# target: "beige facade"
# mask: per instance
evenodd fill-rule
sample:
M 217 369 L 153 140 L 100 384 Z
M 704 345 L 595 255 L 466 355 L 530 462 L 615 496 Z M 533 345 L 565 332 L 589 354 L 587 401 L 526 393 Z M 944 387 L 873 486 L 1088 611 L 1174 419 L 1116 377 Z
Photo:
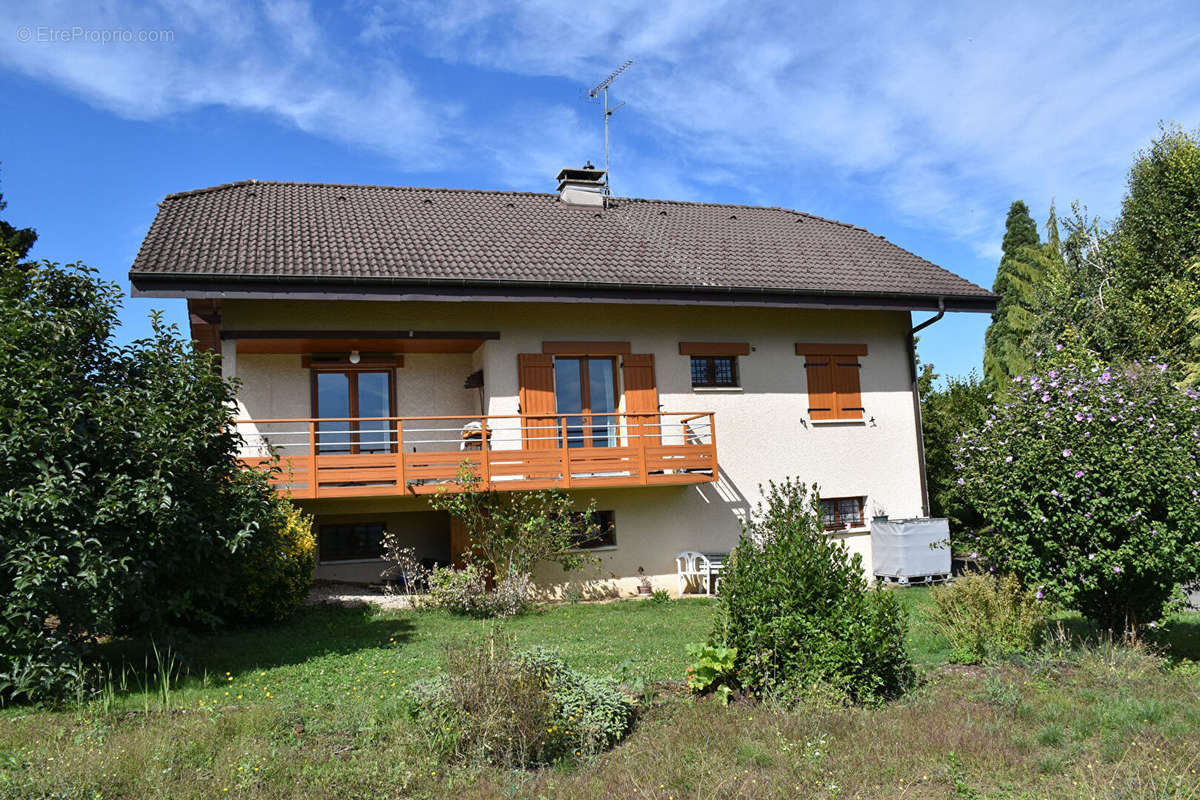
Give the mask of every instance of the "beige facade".
M 739 522 L 758 501 L 760 484 L 790 476 L 819 485 L 823 497 L 865 497 L 865 512 L 908 518 L 922 514 L 921 478 L 908 351 L 910 320 L 908 312 L 582 303 L 299 301 L 226 299 L 221 322 L 227 331 L 282 330 L 490 330 L 500 334 L 467 354 L 407 354 L 395 373 L 397 416 L 512 415 L 519 414 L 518 353 L 541 353 L 544 340 L 629 341 L 632 353 L 653 354 L 660 406 L 673 412 L 715 412 L 719 481 L 686 486 L 604 488 L 575 492 L 581 504 L 594 497 L 600 509 L 614 511 L 616 546 L 598 552 L 602 564 L 584 575 L 565 576 L 554 567 L 542 570 L 538 580 L 551 591 L 561 591 L 573 580 L 595 595 L 634 592 L 640 566 L 656 587 L 675 590 L 675 554 L 681 550 L 726 551 L 737 541 Z M 238 353 L 236 340 L 223 342 L 223 370 L 241 379 L 240 415 L 256 419 L 311 417 L 311 379 L 299 356 Z M 854 422 L 813 422 L 808 415 L 808 389 L 803 357 L 795 355 L 797 341 L 866 344 L 867 354 L 859 359 L 863 420 Z M 449 556 L 448 522 L 429 512 L 424 497 L 321 498 L 303 503 L 323 521 L 380 519 L 396 530 L 411 531 L 414 545 L 440 559 Z M 738 358 L 739 389 L 692 389 L 689 357 L 678 354 L 680 341 L 748 342 L 752 352 Z M 369 562 L 320 564 L 318 578 L 375 580 L 385 565 Z M 866 527 L 836 534 L 870 566 L 870 539 Z M 479 390 L 462 388 L 467 374 L 482 368 L 485 382 L 481 410 Z

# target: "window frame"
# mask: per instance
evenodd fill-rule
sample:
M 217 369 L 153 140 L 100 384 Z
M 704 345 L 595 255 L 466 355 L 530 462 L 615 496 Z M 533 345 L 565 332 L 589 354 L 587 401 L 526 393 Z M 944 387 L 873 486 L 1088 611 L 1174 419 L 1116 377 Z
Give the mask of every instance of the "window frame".
M 319 375 L 324 373 L 343 374 L 347 375 L 348 403 L 351 420 L 346 431 L 349 450 L 344 452 L 331 449 L 323 453 L 319 440 L 315 443 L 318 455 L 356 455 L 361 453 L 360 445 L 359 408 L 358 375 L 362 373 L 383 373 L 387 375 L 388 385 L 388 393 L 389 417 L 396 417 L 397 400 L 396 371 L 394 367 L 368 364 L 352 365 L 341 364 L 328 366 L 318 363 L 310 365 L 311 400 L 310 405 L 312 418 L 318 422 L 317 427 L 319 432 L 319 422 L 322 418 L 319 405 Z M 390 442 L 385 453 L 396 453 L 394 426 L 389 426 L 392 431 L 389 435 Z M 371 450 L 367 454 L 375 454 L 379 451 Z M 336 430 L 329 433 L 343 433 Z M 342 445 L 332 445 L 329 447 L 337 447 Z
M 737 355 L 709 354 L 691 354 L 689 363 L 692 388 L 741 388 L 740 379 L 740 373 Z M 730 363 L 730 370 L 733 381 L 726 383 L 716 381 L 717 371 L 716 363 L 718 359 L 728 359 Z M 698 361 L 707 363 L 705 382 L 697 383 L 695 379 L 695 367 Z
M 584 542 L 577 542 L 572 544 L 570 551 L 575 552 L 591 552 L 603 550 L 615 550 L 619 546 L 616 534 L 615 512 L 611 510 L 596 510 L 596 515 L 601 519 L 601 533 L 595 539 L 598 543 L 590 545 Z M 582 517 L 584 512 L 573 512 Z
M 384 560 L 382 538 L 388 528 L 385 521 L 372 519 L 372 520 L 349 521 L 317 523 L 317 551 L 318 565 L 333 565 L 363 563 L 370 563 Z M 338 528 L 342 529 L 353 528 L 360 526 L 379 526 L 380 543 L 379 554 L 375 556 L 355 554 L 344 557 L 328 557 L 323 544 L 328 529 Z
M 845 496 L 841 497 L 819 498 L 821 513 L 821 522 L 824 529 L 827 533 L 832 533 L 866 529 L 865 504 L 866 496 Z M 847 525 L 842 516 L 839 504 L 848 501 L 856 502 L 858 507 L 856 524 Z M 827 514 L 825 510 L 825 503 L 833 503 L 833 514 L 835 521 L 832 525 L 825 521 Z

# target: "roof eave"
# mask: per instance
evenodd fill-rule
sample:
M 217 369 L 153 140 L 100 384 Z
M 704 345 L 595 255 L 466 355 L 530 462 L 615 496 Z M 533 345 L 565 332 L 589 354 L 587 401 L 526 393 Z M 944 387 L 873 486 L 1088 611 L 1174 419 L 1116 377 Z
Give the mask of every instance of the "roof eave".
M 606 300 L 635 303 L 776 306 L 870 310 L 937 310 L 940 306 L 951 312 L 994 313 L 996 296 L 931 292 L 911 293 L 887 293 L 847 290 L 793 289 L 696 285 L 668 285 L 461 279 L 414 279 L 314 276 L 245 276 L 130 272 L 133 297 L 280 299 L 325 299 L 529 302 L 576 302 Z

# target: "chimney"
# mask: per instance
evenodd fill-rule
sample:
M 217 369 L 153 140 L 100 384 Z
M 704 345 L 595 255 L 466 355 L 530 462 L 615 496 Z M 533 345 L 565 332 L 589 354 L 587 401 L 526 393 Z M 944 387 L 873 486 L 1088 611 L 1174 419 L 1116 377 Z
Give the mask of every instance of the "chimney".
M 590 162 L 580 169 L 563 168 L 557 176 L 560 201 L 571 204 L 598 207 L 604 205 L 605 171 L 594 168 Z

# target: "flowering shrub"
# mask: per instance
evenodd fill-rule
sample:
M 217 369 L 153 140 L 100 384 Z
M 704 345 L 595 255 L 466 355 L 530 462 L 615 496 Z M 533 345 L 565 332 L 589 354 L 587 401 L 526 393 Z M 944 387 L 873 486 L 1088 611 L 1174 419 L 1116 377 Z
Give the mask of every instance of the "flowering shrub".
M 533 586 L 531 578 L 528 574 L 514 572 L 507 575 L 497 583 L 494 591 L 489 591 L 485 577 L 479 567 L 473 563 L 468 563 L 463 568 L 441 567 L 434 569 L 428 577 L 429 589 L 428 604 L 434 607 L 446 609 L 454 613 L 479 617 L 514 616 L 520 614 L 529 607 Z
M 1151 362 L 1117 370 L 1096 364 L 1082 351 L 1061 350 L 1039 361 L 1040 374 L 1017 378 L 1005 401 L 994 406 L 984 424 L 958 438 L 958 487 L 990 523 L 969 546 L 987 558 L 991 569 L 1013 573 L 1025 584 L 1113 629 L 1157 620 L 1175 586 L 1200 574 L 1200 462 L 1200 413 L 1197 394 L 1173 386 L 1165 364 Z
M 316 545 L 311 516 L 305 514 L 288 499 L 280 499 L 277 504 L 273 518 L 261 527 L 259 534 L 239 560 L 241 576 L 237 593 L 237 615 L 242 619 L 265 622 L 279 621 L 297 609 L 303 602 L 311 585 L 316 555 Z

